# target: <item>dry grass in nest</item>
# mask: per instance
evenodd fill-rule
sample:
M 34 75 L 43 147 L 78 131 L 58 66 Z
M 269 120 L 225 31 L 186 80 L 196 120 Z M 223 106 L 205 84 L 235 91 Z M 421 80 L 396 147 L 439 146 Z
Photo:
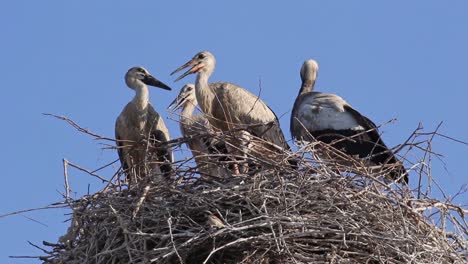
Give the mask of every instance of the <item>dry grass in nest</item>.
M 386 183 L 380 176 L 386 172 L 370 172 L 369 168 L 351 158 L 346 167 L 313 158 L 309 154 L 312 148 L 324 148 L 318 143 L 303 146 L 294 154 L 284 153 L 283 161 L 292 155 L 300 160 L 298 168 L 292 168 L 283 162 L 273 162 L 251 156 L 249 160 L 262 169 L 250 175 L 237 175 L 224 179 L 199 179 L 191 162 L 179 161 L 176 165 L 176 175 L 185 178 L 184 182 L 143 182 L 129 190 L 122 186 L 117 178 L 100 192 L 74 200 L 67 198 L 73 213 L 69 230 L 57 243 L 45 243 L 50 247 L 40 259 L 45 263 L 299 263 L 463 263 L 467 261 L 467 234 L 466 209 L 429 197 L 420 184 L 415 191 L 395 183 Z M 421 142 L 429 143 L 433 135 L 417 131 L 401 146 L 411 152 L 423 150 L 418 162 L 411 165 L 411 181 L 430 179 L 428 161 L 433 154 L 429 147 L 423 148 Z M 171 143 L 180 144 L 186 139 L 178 139 Z M 448 232 L 448 220 L 451 227 Z

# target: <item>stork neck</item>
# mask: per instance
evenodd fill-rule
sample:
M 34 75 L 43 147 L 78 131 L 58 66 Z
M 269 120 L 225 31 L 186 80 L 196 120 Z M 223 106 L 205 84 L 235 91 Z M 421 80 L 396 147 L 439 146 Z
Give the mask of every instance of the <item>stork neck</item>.
M 312 91 L 314 86 L 315 82 L 314 80 L 304 80 L 300 89 L 299 94 L 307 93 Z
M 202 110 L 205 114 L 210 114 L 211 112 L 211 108 L 213 100 L 215 96 L 215 92 L 210 88 L 208 83 L 209 75 L 208 73 L 204 72 L 200 72 L 197 76 L 195 86 L 196 97 L 199 104 Z
M 134 89 L 136 93 L 136 94 L 133 100 L 134 103 L 137 107 L 137 109 L 141 110 L 141 111 L 146 109 L 149 103 L 149 93 L 148 88 L 146 85 L 142 84 L 143 85 L 139 85 Z
M 190 119 L 193 114 L 194 111 L 196 106 L 195 104 L 191 102 L 187 102 L 184 106 L 184 107 L 181 112 L 181 117 L 183 118 Z

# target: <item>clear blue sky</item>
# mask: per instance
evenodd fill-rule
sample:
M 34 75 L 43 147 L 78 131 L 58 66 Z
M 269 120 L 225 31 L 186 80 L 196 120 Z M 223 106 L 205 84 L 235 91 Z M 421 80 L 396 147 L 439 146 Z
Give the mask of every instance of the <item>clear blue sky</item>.
M 150 90 L 152 103 L 165 118 L 171 115 L 164 109 L 176 95 L 184 81 L 193 81 L 193 76 L 175 84 L 169 73 L 201 50 L 210 50 L 217 57 L 217 67 L 211 81 L 231 81 L 257 93 L 262 81 L 262 98 L 278 115 L 285 134 L 289 138 L 289 114 L 300 85 L 299 70 L 303 61 L 309 58 L 318 60 L 320 68 L 317 90 L 339 94 L 361 112 L 379 124 L 397 117 L 397 123 L 385 127 L 383 136 L 388 145 L 393 146 L 403 141 L 421 121 L 428 132 L 443 120 L 442 132 L 458 139 L 468 141 L 468 2 L 463 0 L 453 1 L 322 1 L 285 1 L 281 4 L 270 1 L 139 1 L 105 0 L 101 1 L 3 1 L 0 5 L 0 68 L 2 92 L 0 137 L 3 141 L 0 156 L 3 169 L 0 214 L 17 210 L 38 207 L 62 200 L 59 191 L 63 191 L 62 157 L 87 168 L 95 169 L 117 158 L 115 151 L 101 149 L 100 143 L 74 130 L 63 122 L 41 115 L 45 113 L 64 115 L 95 132 L 113 137 L 115 119 L 134 93 L 124 85 L 123 76 L 129 67 L 144 65 L 158 78 L 174 88 L 172 92 L 156 89 Z M 7 255 L 38 255 L 42 253 L 27 244 L 27 240 L 41 245 L 42 240 L 53 242 L 64 233 L 69 223 L 61 223 L 68 218 L 60 209 L 0 218 L 0 263 L 37 263 L 37 261 L 8 259 Z M 466 169 L 468 147 L 440 138 L 434 142 L 434 149 L 445 155 L 446 171 L 440 162 L 434 163 L 434 175 L 448 193 L 454 193 L 468 181 Z M 101 187 L 97 180 L 76 171 L 70 171 L 70 181 L 77 198 L 87 192 L 89 183 L 91 192 Z M 173 138 L 180 135 L 178 125 L 173 120 L 166 120 Z M 467 195 L 458 198 L 457 203 L 468 204 Z M 114 168 L 103 172 L 103 176 L 109 177 Z

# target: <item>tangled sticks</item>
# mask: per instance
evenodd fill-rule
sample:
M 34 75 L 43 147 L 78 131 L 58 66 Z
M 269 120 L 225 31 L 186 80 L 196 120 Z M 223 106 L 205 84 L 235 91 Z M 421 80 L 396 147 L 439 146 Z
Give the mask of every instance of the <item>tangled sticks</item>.
M 262 169 L 249 175 L 234 175 L 226 179 L 198 178 L 196 169 L 182 162 L 178 163 L 175 169 L 177 175 L 189 180 L 177 183 L 147 182 L 129 190 L 120 187 L 117 180 L 102 191 L 70 202 L 73 215 L 70 228 L 57 244 L 45 243 L 52 248 L 40 259 L 45 263 L 463 263 L 466 259 L 466 209 L 430 197 L 421 190 L 412 191 L 405 187 L 381 181 L 378 173 L 351 158 L 348 168 L 309 156 L 311 148 L 319 147 L 317 143 L 304 146 L 292 155 L 299 159 L 299 168 L 293 168 L 285 162 L 272 162 L 267 158 L 248 160 Z M 405 144 L 414 153 L 418 148 L 422 150 L 423 135 L 416 131 Z M 428 156 L 422 155 L 426 158 L 411 167 L 425 177 Z M 454 233 L 435 225 L 450 220 Z M 213 135 L 221 140 L 230 135 Z M 285 153 L 282 160 L 287 160 L 292 154 Z M 431 149 L 424 149 L 425 153 L 431 155 Z
M 411 261 L 426 263 L 445 261 L 449 263 L 462 260 L 457 245 L 446 239 L 445 232 L 428 223 L 422 215 L 402 202 L 402 198 L 397 191 L 382 191 L 375 187 L 360 187 L 357 179 L 326 175 L 296 174 L 293 180 L 278 174 L 273 170 L 250 177 L 237 177 L 224 184 L 203 183 L 195 189 L 186 187 L 151 186 L 146 193 L 146 198 L 137 215 L 133 216 L 140 195 L 126 191 L 111 191 L 90 197 L 85 197 L 74 204 L 73 224 L 62 244 L 57 245 L 53 254 L 47 258 L 46 263 L 295 263 L 346 262 L 357 263 L 374 262 L 407 263 Z

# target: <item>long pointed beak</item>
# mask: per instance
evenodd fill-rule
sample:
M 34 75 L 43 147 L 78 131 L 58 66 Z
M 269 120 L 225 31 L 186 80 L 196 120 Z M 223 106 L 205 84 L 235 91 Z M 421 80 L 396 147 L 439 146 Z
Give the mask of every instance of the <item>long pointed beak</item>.
M 172 90 L 171 88 L 151 75 L 147 75 L 142 81 L 146 84 L 152 86 L 161 88 L 167 90 Z
M 178 101 L 179 97 L 177 97 L 168 105 L 167 109 L 169 109 L 175 105 L 176 105 L 176 104 Z M 175 111 L 175 108 L 172 110 Z
M 185 99 L 187 98 L 180 98 L 180 96 L 178 96 L 169 104 L 170 105 L 166 108 L 169 109 L 172 107 L 172 110 L 170 110 L 174 112 L 176 111 L 185 103 Z
M 191 68 L 174 80 L 174 82 L 175 82 L 187 76 L 187 75 L 195 73 L 202 68 L 204 67 L 200 66 L 192 59 L 193 60 L 191 60 L 178 68 L 171 73 L 170 75 L 172 75 L 190 66 L 192 66 L 192 68 Z

